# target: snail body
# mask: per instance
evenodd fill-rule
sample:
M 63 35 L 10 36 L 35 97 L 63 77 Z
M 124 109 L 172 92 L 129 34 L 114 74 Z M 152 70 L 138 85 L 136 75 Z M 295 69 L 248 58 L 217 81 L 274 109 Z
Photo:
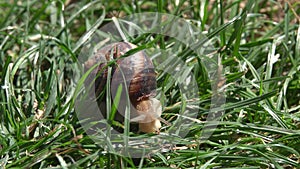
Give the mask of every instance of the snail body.
M 130 50 L 136 48 L 136 46 L 127 42 L 119 42 L 110 44 L 98 50 L 93 57 L 86 61 L 84 67 L 87 70 L 96 64 L 100 65 L 92 71 L 88 78 L 88 83 L 95 79 L 95 93 L 96 97 L 104 93 L 108 77 L 108 63 L 114 59 L 116 63 L 112 65 L 111 78 L 111 95 L 113 99 L 117 95 L 118 88 L 122 87 L 122 91 L 119 103 L 117 106 L 118 114 L 116 114 L 115 120 L 122 123 L 124 120 L 124 116 L 127 103 L 125 98 L 129 98 L 130 102 L 130 121 L 139 123 L 139 132 L 150 133 L 158 133 L 161 126 L 160 119 L 159 121 L 162 111 L 161 103 L 153 97 L 156 95 L 156 75 L 153 64 L 149 57 L 142 51 L 137 52 L 129 56 L 122 58 L 123 55 Z

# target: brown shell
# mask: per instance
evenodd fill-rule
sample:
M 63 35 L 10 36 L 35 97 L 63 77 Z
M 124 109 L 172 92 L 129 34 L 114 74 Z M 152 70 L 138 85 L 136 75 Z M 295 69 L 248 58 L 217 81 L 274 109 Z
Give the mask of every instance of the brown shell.
M 125 42 L 119 42 L 112 44 L 108 45 L 98 50 L 95 55 L 86 62 L 85 63 L 85 70 L 87 70 L 97 63 L 101 63 L 100 64 L 97 69 L 94 69 L 88 78 L 88 82 L 96 77 L 95 86 L 95 92 L 98 96 L 105 88 L 106 83 L 107 79 L 107 63 L 113 59 L 117 59 L 115 65 L 114 63 L 112 67 L 111 82 L 111 90 L 114 98 L 115 92 L 120 84 L 123 84 L 123 91 L 125 90 L 124 87 L 127 86 L 129 97 L 131 101 L 138 101 L 146 99 L 151 96 L 155 95 L 156 85 L 156 75 L 153 64 L 149 57 L 142 51 L 137 52 L 127 57 L 121 58 L 120 57 L 130 50 L 137 47 L 131 43 Z M 99 76 L 96 75 L 100 72 Z

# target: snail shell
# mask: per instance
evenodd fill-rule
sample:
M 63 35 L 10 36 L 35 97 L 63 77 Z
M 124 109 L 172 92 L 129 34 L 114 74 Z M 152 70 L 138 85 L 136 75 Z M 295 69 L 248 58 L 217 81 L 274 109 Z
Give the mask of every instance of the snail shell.
M 111 89 L 112 99 L 116 96 L 119 85 L 122 85 L 122 90 L 120 102 L 118 106 L 118 113 L 114 119 L 122 123 L 124 119 L 124 114 L 126 106 L 126 97 L 129 97 L 131 104 L 130 121 L 139 123 L 139 132 L 151 133 L 154 132 L 159 133 L 159 129 L 161 124 L 159 119 L 162 111 L 160 102 L 156 99 L 152 97 L 156 95 L 156 75 L 153 64 L 149 57 L 142 51 L 137 52 L 127 57 L 120 57 L 130 50 L 138 47 L 128 42 L 118 42 L 106 46 L 98 50 L 92 58 L 85 62 L 85 70 L 90 69 L 94 64 L 99 64 L 98 68 L 94 69 L 86 80 L 91 83 L 95 78 L 95 91 L 96 97 L 104 93 L 108 75 L 108 70 L 107 68 L 109 61 L 116 60 L 112 67 L 111 79 Z M 127 88 L 128 94 L 125 89 L 125 88 Z

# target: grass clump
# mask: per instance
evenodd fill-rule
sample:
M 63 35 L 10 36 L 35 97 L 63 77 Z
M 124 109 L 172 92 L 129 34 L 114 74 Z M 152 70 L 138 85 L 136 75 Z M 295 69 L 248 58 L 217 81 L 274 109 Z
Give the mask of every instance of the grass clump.
M 299 140 L 300 96 L 300 29 L 299 22 L 300 4 L 296 1 L 212 1 L 136 1 L 120 3 L 119 1 L 42 1 L 31 0 L 27 1 L 0 1 L 0 83 L 0 166 L 4 168 L 121 168 L 129 167 L 136 168 L 288 168 L 299 168 L 300 144 Z M 226 102 L 222 109 L 214 108 L 215 112 L 224 110 L 216 128 L 205 142 L 200 140 L 211 105 L 214 89 L 201 58 L 186 45 L 171 37 L 147 33 L 140 36 L 130 36 L 129 41 L 138 45 L 142 49 L 164 50 L 166 55 L 173 54 L 187 65 L 185 70 L 194 74 L 199 96 L 187 101 L 179 87 L 181 85 L 169 75 L 158 69 L 158 89 L 164 108 L 163 118 L 172 123 L 178 118 L 180 113 L 192 108 L 186 105 L 192 104 L 198 111 L 190 130 L 185 137 L 174 139 L 177 147 L 169 147 L 167 151 L 155 152 L 152 156 L 139 159 L 125 157 L 118 153 L 108 153 L 91 138 L 82 127 L 75 111 L 75 97 L 82 91 L 79 85 L 80 69 L 77 59 L 87 40 L 83 35 L 87 32 L 97 32 L 99 27 L 114 21 L 113 17 L 121 17 L 142 12 L 155 12 L 168 13 L 185 19 L 195 27 L 197 31 L 204 34 L 212 45 L 212 52 L 220 58 L 218 66 L 223 66 L 222 73 L 226 79 L 224 94 Z M 186 79 L 183 73 L 180 78 Z

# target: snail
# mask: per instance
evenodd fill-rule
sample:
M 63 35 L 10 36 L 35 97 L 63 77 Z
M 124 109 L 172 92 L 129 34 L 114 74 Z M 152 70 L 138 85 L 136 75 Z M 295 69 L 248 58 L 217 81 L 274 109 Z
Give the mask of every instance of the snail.
M 117 107 L 118 112 L 113 119 L 121 123 L 124 121 L 124 116 L 127 103 L 125 99 L 129 97 L 130 103 L 130 122 L 137 122 L 139 131 L 145 133 L 160 133 L 161 121 L 166 122 L 161 118 L 162 108 L 159 100 L 155 99 L 157 85 L 156 80 L 156 73 L 152 62 L 143 50 L 126 57 L 121 57 L 127 52 L 137 47 L 136 45 L 126 42 L 119 42 L 110 44 L 96 51 L 92 58 L 86 61 L 84 65 L 86 71 L 96 64 L 100 64 L 97 68 L 92 70 L 88 78 L 88 83 L 95 79 L 95 93 L 97 98 L 104 93 L 108 75 L 108 63 L 113 63 L 109 61 L 115 60 L 115 62 L 112 66 L 111 77 L 111 93 L 112 101 L 121 85 L 122 91 L 119 103 Z M 105 99 L 100 99 L 100 109 L 106 106 Z M 105 116 L 107 113 L 101 113 Z

